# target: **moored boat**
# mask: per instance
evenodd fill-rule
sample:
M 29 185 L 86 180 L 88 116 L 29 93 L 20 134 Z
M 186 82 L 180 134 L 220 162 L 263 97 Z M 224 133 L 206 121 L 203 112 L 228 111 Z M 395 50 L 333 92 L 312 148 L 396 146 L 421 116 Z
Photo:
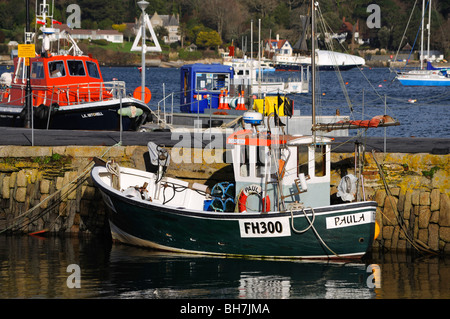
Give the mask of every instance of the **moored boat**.
M 123 167 L 111 162 L 95 166 L 91 172 L 92 181 L 100 191 L 108 209 L 112 239 L 123 243 L 176 252 L 232 257 L 280 259 L 337 259 L 360 258 L 368 252 L 379 232 L 375 218 L 377 202 L 365 200 L 364 184 L 361 176 L 348 175 L 343 177 L 338 187 L 337 202 L 331 202 L 331 167 L 330 160 L 332 139 L 324 136 L 319 136 L 316 131 L 324 128 L 315 122 L 315 60 L 313 56 L 312 63 L 312 135 L 295 135 L 286 133 L 283 123 L 272 124 L 271 117 L 275 117 L 276 111 L 266 115 L 256 111 L 248 111 L 243 114 L 244 127 L 229 134 L 226 140 L 227 149 L 231 150 L 231 162 L 233 166 L 233 175 L 209 188 L 205 185 L 165 176 L 166 167 L 170 162 L 169 152 L 149 142 L 149 152 L 153 165 L 159 167 L 155 173 Z M 389 124 L 388 119 L 383 117 L 368 121 L 367 127 Z M 367 123 L 352 122 L 340 124 L 360 126 Z M 315 13 L 315 6 L 312 6 L 312 17 Z M 361 157 L 355 153 L 355 161 Z M 354 167 L 361 167 L 358 162 Z
M 228 137 L 227 142 L 232 148 L 234 178 L 215 185 L 211 191 L 205 186 L 161 175 L 164 169 L 160 168 L 158 174 L 129 168 L 107 165 L 94 167 L 91 174 L 95 184 L 100 190 L 108 209 L 112 237 L 119 242 L 168 251 L 224 256 L 283 259 L 317 259 L 360 258 L 369 250 L 374 239 L 376 203 L 371 201 L 344 203 L 330 205 L 330 138 L 321 137 L 314 142 L 311 136 L 297 137 L 286 135 L 275 136 L 274 132 L 261 131 L 250 123 L 252 127 L 233 133 Z M 248 116 L 258 118 L 257 112 L 249 112 Z M 163 159 L 168 158 L 158 154 L 155 158 Z
M 53 17 L 47 15 L 48 7 L 45 0 L 40 7 L 42 12 L 36 18 L 45 25 L 39 29 L 43 32 L 42 51 L 39 55 L 35 51 L 32 57 L 14 57 L 14 72 L 2 74 L 0 97 L 0 126 L 28 126 L 27 119 L 32 119 L 32 125 L 36 128 L 59 129 L 108 130 L 135 130 L 149 118 L 151 111 L 147 104 L 150 101 L 142 101 L 133 97 L 127 96 L 125 82 L 121 81 L 104 82 L 102 76 L 98 61 L 91 56 L 84 55 L 68 32 L 59 33 L 60 37 L 64 35 L 71 44 L 71 48 L 67 51 L 56 53 L 51 53 L 51 40 L 56 40 L 57 29 L 53 28 Z M 29 79 L 32 97 L 28 99 L 31 105 L 27 105 L 27 83 Z M 30 68 L 28 77 L 27 68 Z M 48 20 L 50 27 L 46 26 Z

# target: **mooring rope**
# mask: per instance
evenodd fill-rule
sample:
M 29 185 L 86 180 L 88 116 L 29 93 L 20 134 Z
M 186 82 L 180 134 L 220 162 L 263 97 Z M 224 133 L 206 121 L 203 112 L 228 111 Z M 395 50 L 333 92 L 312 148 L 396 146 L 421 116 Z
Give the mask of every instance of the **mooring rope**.
M 417 239 L 414 239 L 407 228 L 405 227 L 406 223 L 403 217 L 399 213 L 396 206 L 393 202 L 392 196 L 383 171 L 381 166 L 376 159 L 375 154 L 374 148 L 372 151 L 372 155 L 378 169 L 380 177 L 382 181 L 391 206 L 394 212 L 401 231 L 404 233 L 406 239 L 415 249 L 419 251 L 423 251 L 434 254 L 439 254 L 433 250 Z M 389 219 L 380 209 L 380 211 L 385 218 Z
M 293 220 L 294 220 L 293 212 L 293 208 L 292 207 L 290 211 L 291 215 L 291 227 L 294 232 L 298 234 L 302 234 L 306 232 L 307 230 L 312 229 L 315 234 L 324 247 L 325 247 L 333 254 L 338 258 L 342 258 L 340 255 L 335 252 L 327 245 L 318 232 L 314 226 L 315 218 L 315 213 L 313 208 L 311 207 L 307 207 L 311 210 L 312 218 L 312 222 L 310 219 L 307 215 L 303 206 L 301 209 L 305 217 L 309 224 L 309 226 L 303 230 L 299 230 L 295 229 Z
M 42 217 L 45 214 L 39 214 L 28 223 L 21 226 L 19 225 L 18 221 L 23 218 L 27 217 L 37 209 L 60 193 L 69 194 L 80 186 L 76 182 L 86 176 L 91 170 L 95 164 L 95 163 L 92 159 L 87 165 L 85 169 L 77 176 L 72 180 L 58 190 L 48 196 L 36 205 L 26 211 L 13 219 L 12 225 L 0 231 L 0 235 L 5 232 L 14 228 L 22 228 L 28 225 L 32 222 L 38 218 Z M 104 157 L 113 147 L 122 146 L 120 142 L 113 145 L 106 150 L 100 157 Z M 73 187 L 73 189 L 68 189 L 69 187 Z

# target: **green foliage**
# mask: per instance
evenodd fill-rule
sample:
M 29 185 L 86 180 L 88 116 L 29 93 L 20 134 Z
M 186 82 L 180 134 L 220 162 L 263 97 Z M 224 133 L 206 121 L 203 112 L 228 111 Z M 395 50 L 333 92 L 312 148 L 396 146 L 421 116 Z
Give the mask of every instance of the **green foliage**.
M 307 14 L 309 2 L 294 0 L 230 0 L 226 1 L 206 0 L 151 0 L 146 10 L 147 14 L 180 14 L 180 27 L 184 43 L 196 43 L 201 48 L 207 48 L 219 45 L 222 38 L 227 43 L 232 41 L 239 46 L 243 35 L 249 37 L 250 20 L 254 20 L 254 29 L 259 19 L 261 19 L 263 38 L 268 38 L 270 31 L 278 33 L 292 43 L 297 41 L 301 30 L 298 16 Z M 357 0 L 348 1 L 338 0 L 320 0 L 320 7 L 326 21 L 333 31 L 338 31 L 342 24 L 342 19 L 354 24 L 358 21 L 361 35 L 371 37 L 371 46 L 379 46 L 392 50 L 398 49 L 408 20 L 412 10 L 414 1 L 408 0 L 381 0 L 377 1 Z M 133 22 L 142 14 L 136 0 L 77 0 L 73 2 L 80 6 L 82 29 L 115 29 L 123 32 L 130 42 L 134 36 L 129 30 L 125 30 L 125 22 Z M 26 21 L 25 5 L 9 0 L 0 0 L 0 28 L 6 36 L 0 43 L 12 40 L 23 41 L 23 32 Z M 450 0 L 439 0 L 433 4 L 431 29 L 432 37 L 431 48 L 441 50 L 448 55 L 450 44 L 445 30 L 449 28 Z M 370 14 L 367 10 L 368 5 L 374 3 L 381 7 L 381 29 L 368 29 L 365 22 Z M 412 44 L 417 33 L 421 17 L 421 1 L 417 2 L 409 29 L 406 33 L 406 42 Z M 65 11 L 70 2 L 63 0 L 56 0 L 54 13 L 57 20 L 65 23 L 69 14 Z M 219 39 L 204 34 L 198 39 L 200 32 L 219 32 Z M 31 23 L 34 32 L 34 3 L 32 0 L 30 8 Z
M 290 25 L 290 13 L 289 9 L 286 4 L 287 3 L 281 2 L 276 8 L 273 13 L 275 22 L 280 25 L 287 29 Z
M 109 42 L 107 40 L 103 39 L 97 39 L 95 40 L 91 40 L 92 43 L 97 45 L 104 46 L 108 45 Z
M 202 58 L 202 52 L 198 51 L 195 51 L 191 52 L 184 49 L 181 49 L 179 52 L 179 58 L 182 60 L 189 61 L 198 60 Z
M 440 167 L 436 166 L 432 167 L 429 171 L 422 171 L 423 176 L 430 178 L 433 178 L 434 174 L 439 170 L 441 169 Z
M 218 46 L 222 44 L 222 41 L 218 32 L 214 31 L 202 31 L 198 33 L 195 44 L 199 47 L 205 48 L 209 49 L 211 47 Z

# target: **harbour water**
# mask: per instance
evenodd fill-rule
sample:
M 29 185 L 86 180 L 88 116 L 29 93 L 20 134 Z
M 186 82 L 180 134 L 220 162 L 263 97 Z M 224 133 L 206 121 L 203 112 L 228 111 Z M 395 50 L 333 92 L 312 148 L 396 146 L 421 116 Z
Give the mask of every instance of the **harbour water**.
M 348 115 L 353 120 L 368 119 L 377 115 L 388 114 L 400 122 L 400 126 L 391 127 L 386 129 L 386 135 L 394 137 L 448 137 L 450 133 L 450 126 L 439 123 L 450 123 L 450 87 L 410 87 L 401 85 L 399 81 L 395 79 L 395 74 L 387 68 L 373 68 L 363 67 L 341 72 L 325 71 L 318 73 L 318 90 L 316 115 L 334 115 L 338 109 L 341 115 Z M 174 91 L 174 111 L 179 113 L 180 75 L 180 68 L 146 68 L 146 86 L 151 90 L 152 98 L 149 105 L 156 110 L 158 106 L 164 108 L 164 102 L 158 103 L 166 96 Z M 141 74 L 137 67 L 101 67 L 104 81 L 111 81 L 115 80 L 125 81 L 128 94 L 132 94 L 135 89 L 141 85 Z M 294 100 L 294 109 L 302 115 L 311 115 L 311 93 L 299 95 L 291 95 L 290 98 Z M 279 79 L 300 78 L 298 72 L 266 72 L 263 79 Z M 384 136 L 385 129 L 376 129 L 365 132 L 366 136 Z M 0 73 L 13 71 L 12 67 L 0 66 Z M 168 98 L 165 102 L 166 111 L 170 111 L 172 99 Z M 354 130 L 350 135 L 358 133 Z
M 62 237 L 0 236 L 0 299 L 17 298 L 34 298 L 79 299 L 90 298 L 159 299 L 231 299 L 235 300 L 262 299 L 397 299 L 446 299 L 450 298 L 450 259 L 431 256 L 387 253 L 370 255 L 361 262 L 339 263 L 296 261 L 268 261 L 231 258 L 214 258 L 201 256 L 172 254 L 112 243 L 108 239 L 100 238 L 83 239 Z M 78 275 L 78 287 L 75 283 Z
M 335 115 L 337 108 L 341 115 L 348 115 L 353 120 L 368 119 L 376 115 L 388 114 L 400 122 L 400 126 L 391 127 L 386 129 L 386 135 L 393 137 L 450 137 L 450 126 L 440 123 L 450 123 L 450 87 L 410 87 L 401 85 L 392 72 L 387 68 L 355 68 L 350 70 L 338 73 L 331 71 L 318 72 L 320 81 L 317 108 L 317 115 Z M 159 101 L 163 98 L 163 82 L 166 95 L 172 92 L 180 93 L 180 69 L 148 68 L 146 73 L 147 85 L 152 93 L 152 99 L 150 105 L 156 109 Z M 140 86 L 140 72 L 135 68 L 112 68 L 101 68 L 105 80 L 109 81 L 115 78 L 126 81 L 129 92 Z M 293 95 L 289 96 L 294 100 L 294 109 L 302 115 L 311 115 L 311 94 Z M 266 77 L 287 79 L 300 76 L 295 72 L 269 72 L 264 75 Z M 366 136 L 384 136 L 385 129 L 373 129 L 366 132 Z M 179 94 L 174 94 L 175 107 L 173 111 L 179 111 Z M 170 98 L 166 102 L 166 108 L 170 111 Z M 358 132 L 352 131 L 353 136 Z
M 84 238 L 16 236 L 0 235 L 0 299 L 22 298 L 79 299 L 91 298 L 162 299 L 297 299 L 301 298 L 354 299 L 385 299 L 414 298 L 450 299 L 450 257 L 443 257 L 388 253 L 372 254 L 359 263 L 291 262 L 214 258 L 156 252 L 122 245 L 112 244 L 108 238 Z M 351 115 L 356 120 L 386 113 L 401 121 L 401 126 L 387 128 L 386 135 L 396 137 L 448 137 L 450 132 L 450 90 L 446 88 L 420 88 L 404 87 L 393 79 L 394 75 L 385 68 L 343 71 L 341 82 L 334 72 L 321 73 L 321 89 L 319 114 L 332 115 L 339 109 L 341 115 Z M 163 83 L 166 94 L 180 91 L 179 69 L 149 68 L 147 72 L 147 84 L 152 92 L 151 106 L 156 108 L 163 95 Z M 140 85 L 140 74 L 137 68 L 127 67 L 122 68 L 102 67 L 105 81 L 116 79 L 126 81 L 130 93 Z M 296 107 L 302 115 L 310 115 L 310 94 L 292 97 Z M 367 131 L 368 136 L 383 136 L 385 129 Z M 277 72 L 273 76 L 289 77 L 293 74 Z M 342 86 L 348 90 L 348 101 L 341 91 Z M 0 73 L 8 70 L 3 66 Z

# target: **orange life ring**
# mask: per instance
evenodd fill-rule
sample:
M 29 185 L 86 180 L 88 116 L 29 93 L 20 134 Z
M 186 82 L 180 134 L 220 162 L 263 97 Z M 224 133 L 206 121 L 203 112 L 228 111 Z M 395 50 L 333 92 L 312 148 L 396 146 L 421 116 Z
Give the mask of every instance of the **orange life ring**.
M 146 87 L 144 87 L 144 100 L 145 104 L 148 104 L 150 101 L 152 96 L 151 93 L 150 89 Z M 142 92 L 141 87 L 137 87 L 134 91 L 133 93 L 133 97 L 136 99 L 141 100 L 142 98 Z
M 262 199 L 262 189 L 260 185 L 253 184 L 247 186 L 242 189 L 239 195 L 238 200 L 238 208 L 239 212 L 244 212 L 248 211 L 246 205 L 248 196 L 253 195 L 257 195 L 261 198 L 263 207 L 264 207 L 264 212 L 266 212 L 270 211 L 270 200 L 269 195 Z

